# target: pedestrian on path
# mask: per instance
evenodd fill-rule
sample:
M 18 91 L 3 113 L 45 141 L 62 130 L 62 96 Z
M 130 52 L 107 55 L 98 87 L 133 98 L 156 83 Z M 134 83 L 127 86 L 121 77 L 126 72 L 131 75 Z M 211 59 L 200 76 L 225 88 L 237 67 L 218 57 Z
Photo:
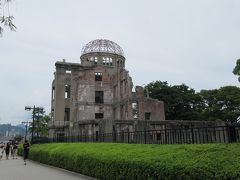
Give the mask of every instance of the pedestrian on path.
M 10 149 L 11 147 L 10 142 L 8 142 L 5 147 L 6 159 L 8 160 Z
M 2 142 L 1 141 L 0 148 L 0 161 L 2 159 L 4 151 L 5 144 Z
M 11 151 L 12 155 L 11 153 L 13 159 L 17 159 L 17 149 L 18 147 L 16 142 L 13 142 L 12 147 L 12 153 Z
M 25 140 L 25 143 L 23 145 L 23 149 L 24 149 L 23 153 L 24 159 L 24 165 L 26 165 L 26 161 L 28 158 L 30 148 L 30 144 L 29 144 L 28 140 Z
M 13 159 L 13 141 L 11 141 L 10 146 L 10 150 L 11 156 Z

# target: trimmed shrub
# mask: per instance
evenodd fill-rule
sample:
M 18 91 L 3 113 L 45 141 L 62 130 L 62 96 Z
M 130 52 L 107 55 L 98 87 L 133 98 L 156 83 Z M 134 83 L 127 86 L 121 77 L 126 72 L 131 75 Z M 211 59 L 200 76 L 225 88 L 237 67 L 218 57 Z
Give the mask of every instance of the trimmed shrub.
M 43 163 L 55 166 L 83 174 L 101 179 L 144 179 L 200 179 L 240 179 L 240 144 L 213 144 L 191 145 L 155 145 L 133 144 L 99 143 L 52 143 L 50 144 L 32 145 L 30 152 L 30 159 Z M 21 149 L 20 147 L 19 153 L 21 153 Z

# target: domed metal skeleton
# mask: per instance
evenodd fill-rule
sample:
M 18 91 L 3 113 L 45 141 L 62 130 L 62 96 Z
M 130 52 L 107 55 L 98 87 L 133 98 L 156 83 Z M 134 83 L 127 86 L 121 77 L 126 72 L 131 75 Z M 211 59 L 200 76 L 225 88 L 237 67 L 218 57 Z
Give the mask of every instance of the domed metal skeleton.
M 109 53 L 116 54 L 120 55 L 124 57 L 124 53 L 122 49 L 119 45 L 112 41 L 104 39 L 99 39 L 92 41 L 85 45 L 82 50 L 82 55 L 90 53 L 99 52 Z

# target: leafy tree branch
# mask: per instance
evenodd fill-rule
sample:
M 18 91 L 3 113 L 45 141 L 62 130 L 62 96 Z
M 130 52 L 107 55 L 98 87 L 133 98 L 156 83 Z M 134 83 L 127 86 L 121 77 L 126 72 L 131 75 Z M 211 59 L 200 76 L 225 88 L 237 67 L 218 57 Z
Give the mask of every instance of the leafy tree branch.
M 10 4 L 11 0 L 0 0 L 0 35 L 2 35 L 4 28 L 7 28 L 11 30 L 12 31 L 16 31 L 17 27 L 15 26 L 13 22 L 14 18 L 10 13 L 9 6 L 9 2 Z

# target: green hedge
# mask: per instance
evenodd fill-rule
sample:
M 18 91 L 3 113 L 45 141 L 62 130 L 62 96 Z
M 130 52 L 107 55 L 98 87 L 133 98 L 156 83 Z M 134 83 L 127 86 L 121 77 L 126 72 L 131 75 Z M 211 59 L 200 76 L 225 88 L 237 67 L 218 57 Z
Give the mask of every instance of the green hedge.
M 132 144 L 98 143 L 51 143 L 53 144 L 32 145 L 30 152 L 30 159 L 43 163 L 59 167 L 101 179 L 173 179 L 240 179 L 240 144 L 215 144 L 193 145 L 154 145 Z M 19 151 L 21 154 L 21 149 Z

